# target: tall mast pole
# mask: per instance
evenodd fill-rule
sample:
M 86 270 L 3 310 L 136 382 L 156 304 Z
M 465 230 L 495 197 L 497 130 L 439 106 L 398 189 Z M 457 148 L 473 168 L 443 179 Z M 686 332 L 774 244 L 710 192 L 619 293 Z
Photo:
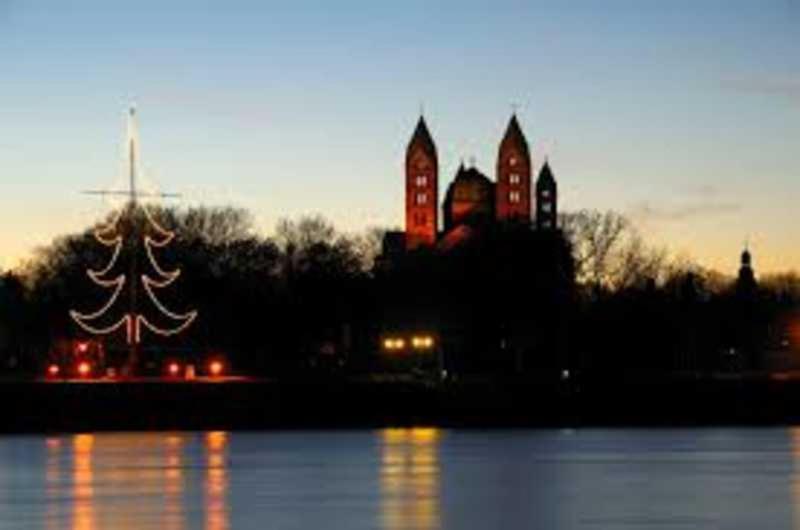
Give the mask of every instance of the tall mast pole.
M 131 228 L 131 250 L 130 267 L 128 280 L 129 284 L 129 324 L 130 328 L 129 337 L 129 353 L 126 365 L 126 375 L 131 376 L 135 372 L 139 352 L 138 342 L 140 337 L 137 304 L 137 287 L 138 255 L 141 237 L 139 223 L 136 215 L 137 203 L 136 174 L 136 145 L 135 108 L 131 107 L 129 113 L 128 137 L 129 143 L 129 202 L 128 206 L 129 224 Z
M 129 112 L 129 181 L 130 201 L 135 204 L 136 200 L 136 166 L 135 143 L 135 135 L 134 137 L 135 126 L 134 122 L 135 116 L 135 109 L 131 108 Z

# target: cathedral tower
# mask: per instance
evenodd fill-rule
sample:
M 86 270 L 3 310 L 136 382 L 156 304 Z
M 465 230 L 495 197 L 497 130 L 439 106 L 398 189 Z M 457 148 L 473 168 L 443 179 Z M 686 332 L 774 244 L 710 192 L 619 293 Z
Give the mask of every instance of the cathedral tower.
M 541 170 L 536 183 L 536 227 L 540 230 L 553 230 L 557 228 L 558 215 L 557 200 L 557 185 L 548 161 L 546 160 L 544 165 Z
M 525 222 L 531 222 L 531 160 L 527 141 L 514 114 L 511 118 L 504 136 L 499 147 L 497 162 L 496 207 L 497 218 L 501 221 L 514 220 Z
M 412 250 L 421 246 L 433 246 L 436 242 L 438 226 L 438 162 L 436 148 L 423 117 L 421 116 L 407 148 L 405 168 L 406 174 L 406 230 L 405 241 L 407 250 Z

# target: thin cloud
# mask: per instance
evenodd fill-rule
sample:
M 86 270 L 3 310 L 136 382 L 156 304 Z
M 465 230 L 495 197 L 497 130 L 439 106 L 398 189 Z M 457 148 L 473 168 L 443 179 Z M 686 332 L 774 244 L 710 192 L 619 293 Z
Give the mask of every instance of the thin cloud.
M 765 76 L 761 77 L 735 78 L 722 81 L 722 85 L 725 89 L 739 92 L 768 95 L 783 98 L 795 103 L 800 104 L 800 77 L 786 76 Z
M 703 217 L 729 214 L 741 211 L 742 205 L 734 202 L 716 201 L 700 201 L 692 203 L 672 206 L 656 206 L 649 202 L 645 201 L 637 204 L 632 207 L 630 213 L 633 218 L 643 222 L 653 221 L 662 222 L 676 222 Z

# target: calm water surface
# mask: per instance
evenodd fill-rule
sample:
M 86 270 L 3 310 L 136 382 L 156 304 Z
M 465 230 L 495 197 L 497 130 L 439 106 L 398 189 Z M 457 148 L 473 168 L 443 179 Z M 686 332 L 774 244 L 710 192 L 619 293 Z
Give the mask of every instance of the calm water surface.
M 423 428 L 370 431 L 261 433 L 138 433 L 0 437 L 0 529 L 207 529 L 341 529 L 668 528 L 800 528 L 800 429 L 764 429 L 511 431 L 453 431 Z

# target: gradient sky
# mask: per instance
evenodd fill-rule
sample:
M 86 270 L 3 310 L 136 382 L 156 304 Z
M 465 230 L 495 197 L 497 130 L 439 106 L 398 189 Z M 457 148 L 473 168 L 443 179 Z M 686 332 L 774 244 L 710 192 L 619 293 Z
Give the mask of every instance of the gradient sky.
M 183 204 L 234 204 L 254 211 L 259 228 L 268 234 L 279 217 L 319 211 L 345 230 L 355 231 L 369 225 L 402 225 L 403 153 L 422 104 L 440 154 L 442 189 L 449 183 L 461 158 L 475 158 L 477 166 L 492 177 L 497 147 L 514 102 L 538 163 L 548 153 L 561 188 L 562 209 L 615 209 L 634 218 L 650 241 L 725 272 L 733 272 L 744 240 L 749 238 L 759 272 L 800 267 L 800 0 L 485 2 L 386 1 L 271 2 L 0 0 L 0 267 L 13 267 L 58 234 L 83 228 L 107 208 L 99 199 L 80 195 L 79 190 L 110 187 L 120 182 L 125 108 L 133 101 L 139 109 L 143 164 L 162 189 L 184 192 Z

